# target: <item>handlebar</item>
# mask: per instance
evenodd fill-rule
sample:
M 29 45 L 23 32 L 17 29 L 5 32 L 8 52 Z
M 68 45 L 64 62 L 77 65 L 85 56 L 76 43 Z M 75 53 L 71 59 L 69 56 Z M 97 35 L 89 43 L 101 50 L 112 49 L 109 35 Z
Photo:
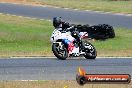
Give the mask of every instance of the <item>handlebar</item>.
M 67 31 L 69 31 L 74 28 L 74 26 L 70 26 L 72 27 L 67 28 Z
M 72 31 L 70 32 L 74 31 L 77 31 L 77 29 L 75 25 L 74 25 L 70 26 L 70 27 L 63 30 L 60 32 L 65 32 Z

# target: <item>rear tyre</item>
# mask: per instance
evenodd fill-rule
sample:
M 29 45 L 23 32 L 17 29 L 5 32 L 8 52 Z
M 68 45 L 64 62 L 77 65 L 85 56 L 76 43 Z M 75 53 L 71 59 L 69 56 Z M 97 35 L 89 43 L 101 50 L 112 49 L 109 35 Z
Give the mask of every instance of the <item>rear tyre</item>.
M 61 48 L 58 43 L 53 43 L 52 46 L 52 50 L 54 54 L 58 59 L 62 60 L 66 60 L 67 56 L 68 58 L 68 53 L 66 48 L 63 43 Z
M 87 59 L 95 59 L 97 55 L 97 52 L 94 46 L 89 42 L 86 42 L 84 43 L 85 47 L 85 53 L 84 57 Z

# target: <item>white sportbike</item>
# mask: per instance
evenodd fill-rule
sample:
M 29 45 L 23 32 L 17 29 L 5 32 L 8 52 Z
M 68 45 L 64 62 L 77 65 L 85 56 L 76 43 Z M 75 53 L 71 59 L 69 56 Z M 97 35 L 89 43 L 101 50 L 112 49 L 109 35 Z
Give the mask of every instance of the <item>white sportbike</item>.
M 81 32 L 77 34 L 76 30 L 72 30 L 72 31 L 71 33 L 71 29 L 77 29 L 73 27 L 75 26 L 70 26 L 72 27 L 65 29 L 67 30 L 63 30 L 60 28 L 55 29 L 52 34 L 50 39 L 52 43 L 52 50 L 54 54 L 57 58 L 61 60 L 65 60 L 67 58 L 73 56 L 71 57 L 76 57 L 83 56 L 87 59 L 95 59 L 97 55 L 96 49 L 95 48 L 90 42 L 82 41 L 83 38 L 88 37 L 88 36 L 87 32 Z M 79 37 L 79 38 L 76 37 L 80 36 Z M 70 50 L 69 48 L 70 46 Z

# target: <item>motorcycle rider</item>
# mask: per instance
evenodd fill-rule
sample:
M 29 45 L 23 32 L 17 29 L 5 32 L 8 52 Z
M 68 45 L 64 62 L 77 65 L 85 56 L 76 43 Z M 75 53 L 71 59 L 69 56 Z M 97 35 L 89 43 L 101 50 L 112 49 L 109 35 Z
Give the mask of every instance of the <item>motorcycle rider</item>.
M 67 30 L 65 31 L 70 31 L 71 32 L 71 36 L 74 37 L 78 42 L 79 40 L 79 45 L 81 49 L 83 49 L 83 45 L 81 39 L 80 41 L 80 36 L 78 31 L 72 31 L 76 28 L 74 27 L 69 30 L 68 28 L 72 27 L 71 26 L 68 22 L 63 21 L 61 17 L 54 17 L 53 20 L 53 27 L 54 25 L 55 29 L 58 29 L 60 31 Z M 63 39 L 63 41 L 66 45 L 67 43 L 67 48 L 69 52 L 69 54 L 72 53 L 73 47 L 74 49 L 74 45 L 73 41 L 70 41 L 66 39 Z M 74 24 L 74 26 L 75 26 L 75 25 Z
M 70 24 L 68 22 L 64 22 L 61 17 L 54 17 L 53 20 L 53 26 L 57 29 L 58 28 L 62 28 L 62 30 L 63 30 L 70 27 Z

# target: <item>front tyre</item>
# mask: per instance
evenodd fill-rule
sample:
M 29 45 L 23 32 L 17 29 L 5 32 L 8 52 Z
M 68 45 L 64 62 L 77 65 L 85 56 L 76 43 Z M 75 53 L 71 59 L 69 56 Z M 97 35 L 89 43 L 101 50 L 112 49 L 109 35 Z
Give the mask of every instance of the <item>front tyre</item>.
M 66 48 L 62 42 L 62 45 L 60 47 L 59 43 L 53 43 L 52 46 L 52 50 L 54 54 L 58 59 L 62 60 L 66 60 L 67 56 L 68 58 L 68 53 Z
M 84 44 L 85 48 L 85 53 L 84 57 L 87 59 L 95 59 L 97 55 L 97 52 L 94 46 L 89 42 L 85 42 Z

